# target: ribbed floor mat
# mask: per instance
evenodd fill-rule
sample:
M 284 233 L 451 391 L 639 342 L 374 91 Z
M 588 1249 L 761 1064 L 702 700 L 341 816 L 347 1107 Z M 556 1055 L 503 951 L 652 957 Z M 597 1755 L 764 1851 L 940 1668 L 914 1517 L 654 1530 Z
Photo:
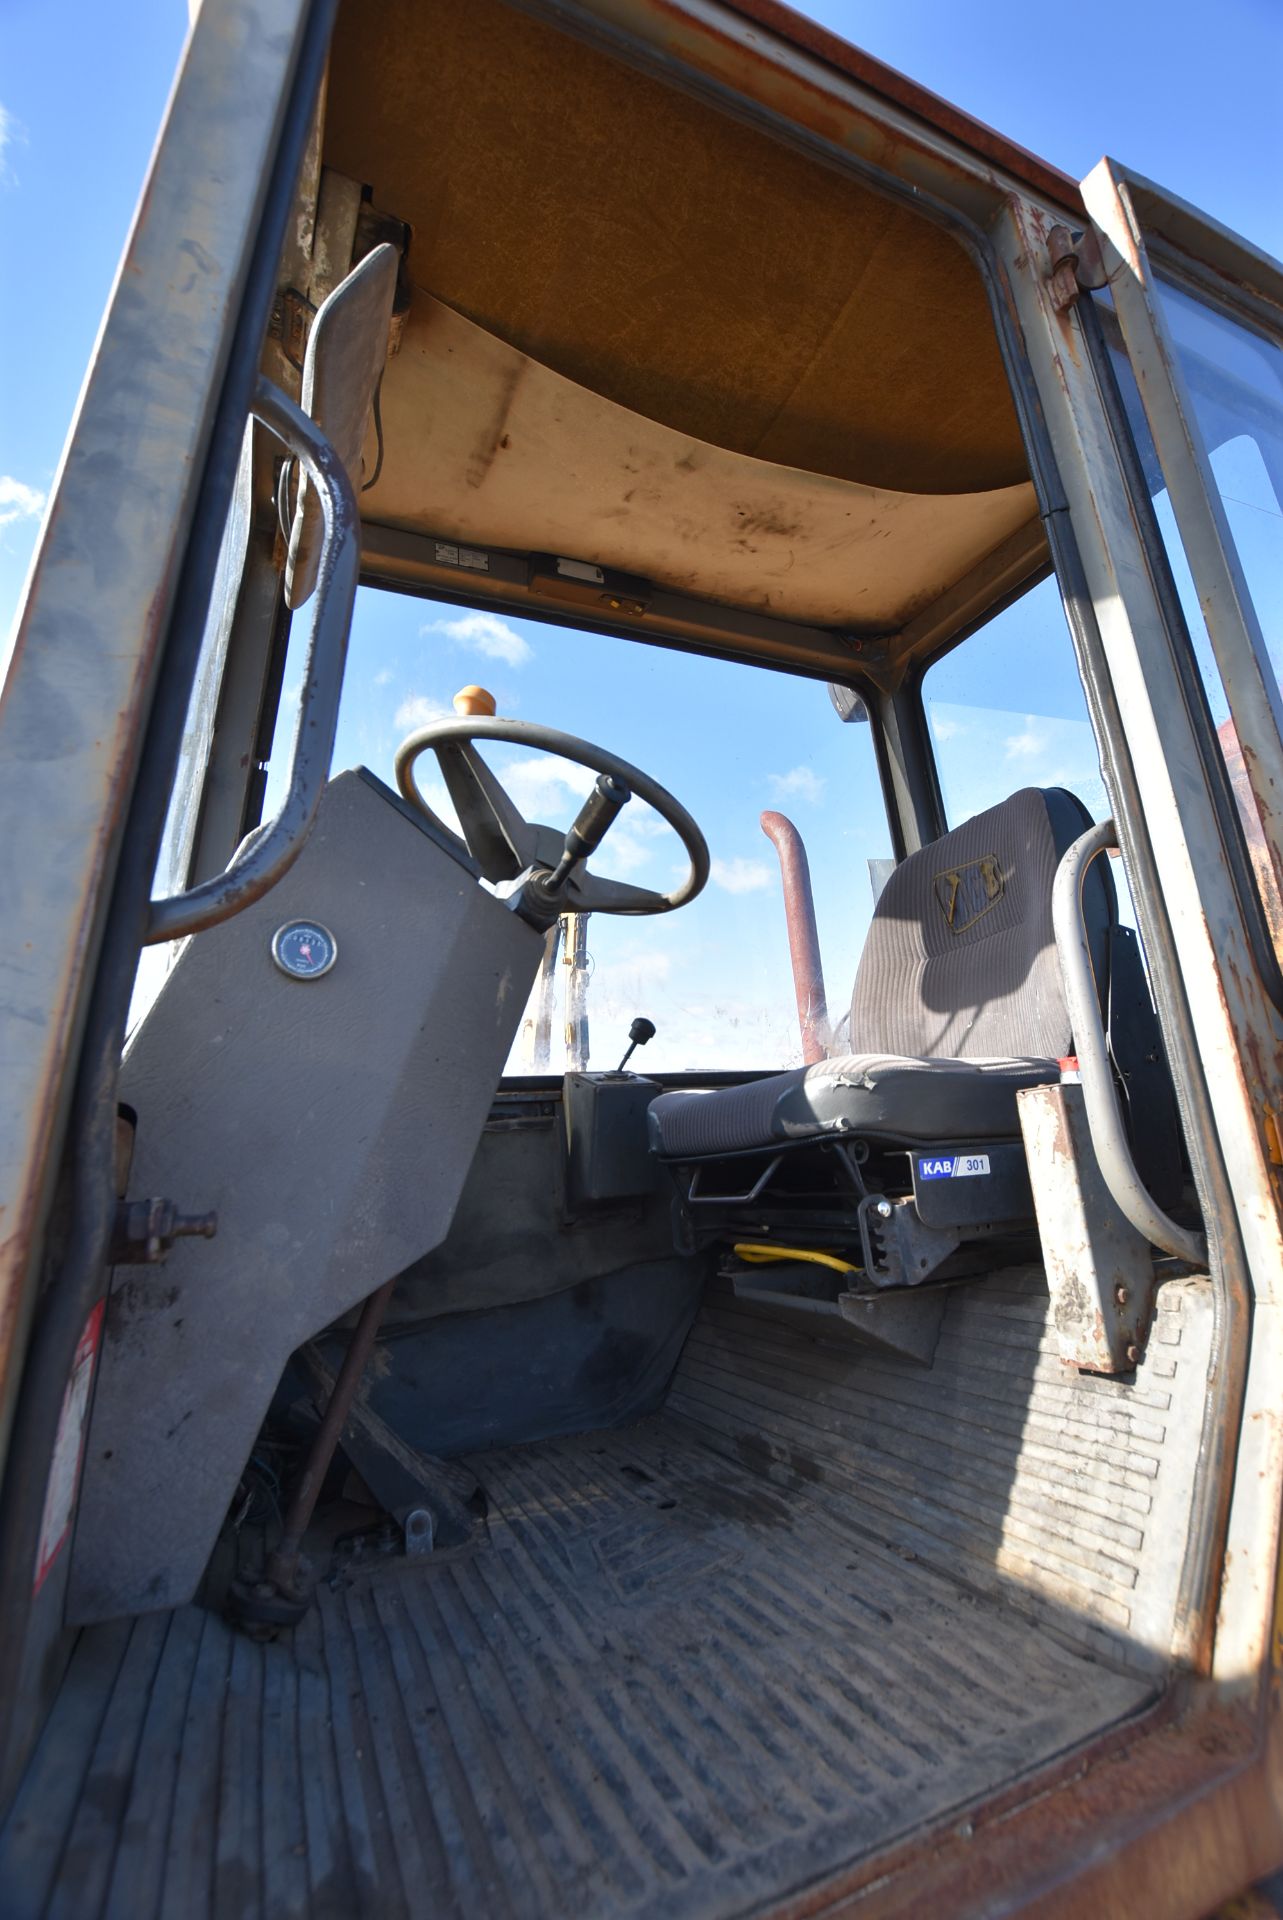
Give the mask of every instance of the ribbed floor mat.
M 478 1463 L 493 1504 L 487 1538 L 439 1567 L 391 1562 L 322 1595 L 292 1640 L 259 1648 L 194 1608 L 87 1632 L 0 1844 L 5 1920 L 48 1915 L 127 1920 L 281 1920 L 285 1916 L 576 1916 L 728 1916 L 756 1908 L 998 1784 L 1140 1705 L 1147 1687 L 1072 1650 L 997 1600 L 959 1589 L 939 1573 L 713 1451 L 666 1413 L 626 1431 L 516 1449 Z

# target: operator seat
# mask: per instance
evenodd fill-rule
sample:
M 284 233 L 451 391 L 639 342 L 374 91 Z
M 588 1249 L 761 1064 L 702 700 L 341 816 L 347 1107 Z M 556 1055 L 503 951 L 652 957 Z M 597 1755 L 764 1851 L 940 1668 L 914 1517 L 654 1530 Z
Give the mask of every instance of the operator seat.
M 761 1238 L 751 1224 L 771 1217 L 772 1181 L 787 1186 L 794 1152 L 810 1143 L 837 1149 L 856 1188 L 868 1267 L 886 1285 L 925 1279 L 938 1262 L 917 1252 L 924 1220 L 945 1227 L 955 1248 L 970 1226 L 984 1229 L 1032 1215 L 1016 1100 L 1020 1088 L 1054 1080 L 1073 1043 L 1053 934 L 1051 889 L 1060 857 L 1092 823 L 1085 806 L 1066 790 L 1027 788 L 980 814 L 898 864 L 878 900 L 854 986 L 849 1033 L 857 1051 L 729 1088 L 664 1092 L 649 1107 L 651 1150 L 680 1174 L 679 1188 L 700 1238 Z M 1133 1028 L 1123 1052 L 1161 1068 L 1161 1048 L 1133 934 L 1118 926 L 1116 896 L 1106 860 L 1089 868 L 1081 903 L 1107 1019 L 1112 985 L 1118 1020 Z M 869 1204 L 884 1219 L 892 1211 L 877 1199 L 911 1187 L 912 1271 L 868 1237 Z M 820 1239 L 841 1242 L 830 1198 Z M 941 1179 L 962 1157 L 980 1179 Z

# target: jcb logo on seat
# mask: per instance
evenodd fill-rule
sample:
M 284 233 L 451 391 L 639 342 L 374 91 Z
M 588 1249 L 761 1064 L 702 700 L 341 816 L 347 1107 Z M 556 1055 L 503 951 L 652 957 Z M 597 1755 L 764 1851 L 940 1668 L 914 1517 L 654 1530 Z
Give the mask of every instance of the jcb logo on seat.
M 935 894 L 950 930 L 956 934 L 969 928 L 992 907 L 1003 894 L 1005 882 L 997 857 L 991 854 L 936 875 L 934 879 Z

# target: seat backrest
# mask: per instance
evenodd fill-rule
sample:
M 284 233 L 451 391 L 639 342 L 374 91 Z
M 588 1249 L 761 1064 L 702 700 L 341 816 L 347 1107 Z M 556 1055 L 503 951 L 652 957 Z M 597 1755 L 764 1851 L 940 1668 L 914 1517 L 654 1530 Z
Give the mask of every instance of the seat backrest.
M 886 882 L 875 911 L 853 991 L 850 1044 L 853 1050 L 923 1057 L 1059 1057 L 1071 1052 L 1072 1040 L 1053 935 L 1051 903 L 1055 871 L 1064 850 L 1092 824 L 1081 801 L 1064 789 L 1027 789 L 976 816 L 899 864 Z M 1098 858 L 1090 868 L 1084 889 L 1084 909 L 1098 980 L 1104 983 L 1117 902 L 1107 860 Z

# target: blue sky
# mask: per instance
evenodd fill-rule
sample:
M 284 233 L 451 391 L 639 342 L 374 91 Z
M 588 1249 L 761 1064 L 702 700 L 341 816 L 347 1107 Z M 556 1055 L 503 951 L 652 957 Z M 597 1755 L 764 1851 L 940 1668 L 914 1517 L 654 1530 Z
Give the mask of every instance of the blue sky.
M 458 613 L 362 596 L 337 763 L 363 758 L 387 777 L 394 740 L 465 680 L 486 680 L 506 710 L 594 736 L 670 782 L 708 830 L 720 876 L 705 901 L 668 921 L 595 927 L 595 1064 L 607 1064 L 633 1012 L 649 1011 L 662 1028 L 649 1057 L 662 1065 L 772 1063 L 787 1044 L 792 1012 L 771 850 L 756 827 L 759 808 L 776 804 L 795 814 L 812 850 L 833 1002 L 844 1001 L 871 899 L 865 861 L 887 849 L 865 729 L 839 726 L 821 688 L 517 622 L 450 632 Z M 810 0 L 814 17 L 1079 177 L 1107 150 L 1277 254 L 1283 253 L 1283 0 L 1220 0 L 1215 9 L 1185 0 L 1082 0 L 1070 13 L 1006 0 Z M 0 367 L 0 635 L 7 630 L 186 31 L 183 0 L 131 0 L 123 8 L 72 0 L 1 0 L 0 26 Z M 1051 673 L 1011 690 L 982 724 L 942 668 L 933 706 L 947 790 L 959 816 L 978 801 L 964 785 L 974 754 L 950 770 L 947 741 L 965 730 L 1007 790 L 1051 769 L 1082 786 L 1095 778 L 1072 684 Z M 649 884 L 668 884 L 677 850 L 637 815 L 616 837 L 617 871 Z M 569 819 L 576 794 L 555 772 L 518 768 L 513 776 L 542 818 Z M 1029 658 L 1025 639 L 1014 633 L 994 657 Z M 584 644 L 599 649 L 585 677 Z M 1060 641 L 1059 610 L 1045 614 Z

